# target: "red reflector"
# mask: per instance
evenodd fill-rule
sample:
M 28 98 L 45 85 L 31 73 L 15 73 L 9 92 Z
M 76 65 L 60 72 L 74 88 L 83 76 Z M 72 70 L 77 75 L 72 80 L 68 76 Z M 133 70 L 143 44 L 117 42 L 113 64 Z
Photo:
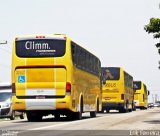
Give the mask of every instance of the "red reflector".
M 16 90 L 15 83 L 12 83 L 12 93 L 16 93 Z
M 36 38 L 45 38 L 45 36 L 36 36 Z
M 66 92 L 71 92 L 71 85 L 68 81 L 66 84 Z

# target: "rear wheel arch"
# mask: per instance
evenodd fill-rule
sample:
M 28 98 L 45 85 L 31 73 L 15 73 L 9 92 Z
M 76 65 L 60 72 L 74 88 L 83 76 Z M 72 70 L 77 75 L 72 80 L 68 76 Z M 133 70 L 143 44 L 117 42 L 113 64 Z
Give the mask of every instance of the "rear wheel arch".
M 83 112 L 83 106 L 84 108 L 83 103 L 84 105 L 83 96 L 82 92 L 79 96 L 79 100 L 77 104 L 78 106 L 77 112 L 78 111 L 79 113 L 79 111 Z
M 96 112 L 99 112 L 99 106 L 100 102 L 99 97 L 98 95 L 96 98 Z

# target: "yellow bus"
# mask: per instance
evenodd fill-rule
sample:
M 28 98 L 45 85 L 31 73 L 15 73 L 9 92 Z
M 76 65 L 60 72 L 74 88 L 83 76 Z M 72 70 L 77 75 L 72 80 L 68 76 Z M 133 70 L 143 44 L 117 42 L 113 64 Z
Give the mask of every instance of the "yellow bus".
M 95 117 L 97 112 L 102 109 L 101 98 L 101 63 L 99 59 L 94 55 L 82 47 L 71 40 L 70 38 L 63 34 L 55 34 L 55 35 L 33 36 L 22 36 L 15 38 L 13 43 L 12 64 L 12 90 L 13 94 L 14 94 L 12 98 L 13 102 L 13 109 L 16 111 L 22 111 L 26 112 L 28 121 L 38 121 L 42 119 L 42 117 L 51 114 L 58 118 L 62 115 L 66 115 L 68 117 L 72 119 L 82 119 L 82 112 L 90 112 L 90 117 Z
M 142 110 L 143 109 L 147 109 L 148 107 L 148 99 L 149 91 L 147 89 L 146 85 L 141 81 L 135 81 L 133 82 L 134 84 L 134 88 L 135 92 L 134 96 L 134 100 L 136 108 L 138 108 Z
M 102 67 L 103 89 L 102 87 L 102 111 L 103 113 L 105 109 L 107 113 L 108 112 L 111 110 L 120 110 L 118 111 L 122 113 L 125 112 L 132 111 L 134 107 L 134 102 L 133 97 L 134 99 L 133 82 L 133 77 L 126 72 L 120 67 Z

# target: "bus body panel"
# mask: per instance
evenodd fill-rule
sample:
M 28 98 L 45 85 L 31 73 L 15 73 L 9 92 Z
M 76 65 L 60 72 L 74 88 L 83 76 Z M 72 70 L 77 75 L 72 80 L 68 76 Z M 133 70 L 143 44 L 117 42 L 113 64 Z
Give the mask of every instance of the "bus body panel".
M 134 87 L 135 91 L 134 96 L 134 100 L 136 108 L 145 109 L 149 108 L 148 107 L 148 94 L 146 86 L 142 81 L 134 81 Z
M 102 108 L 108 110 L 114 109 L 119 110 L 124 108 L 125 110 L 126 108 L 126 104 L 127 102 L 128 109 L 132 109 L 133 101 L 133 92 L 132 85 L 133 78 L 130 79 L 130 86 L 129 88 L 127 84 L 126 86 L 125 75 L 125 73 L 123 69 L 122 68 L 118 68 L 120 69 L 119 75 L 119 79 L 113 80 L 115 79 L 107 79 L 105 84 L 103 85 L 102 102 Z M 110 73 L 114 74 L 114 72 L 112 72 Z
M 84 102 L 83 100 L 84 104 L 84 111 L 94 111 L 95 108 L 96 110 L 96 100 L 95 98 L 99 96 L 100 98 L 100 92 L 99 87 L 100 89 L 100 83 L 99 78 L 87 73 L 77 69 L 78 70 L 74 70 L 73 77 L 73 86 L 76 88 L 72 90 L 78 90 L 73 92 L 74 95 L 76 100 L 78 100 L 81 93 L 82 95 L 83 93 Z M 78 103 L 77 103 L 78 105 L 80 104 Z M 88 85 L 89 83 L 89 87 Z
M 66 43 L 66 47 L 64 56 L 58 57 L 48 57 L 43 58 L 33 57 L 34 58 L 18 57 L 16 54 L 16 40 L 13 45 L 12 64 L 12 82 L 15 87 L 15 95 L 12 97 L 13 101 L 13 109 L 19 111 L 42 111 L 40 110 L 47 111 L 52 111 L 67 110 L 72 112 L 76 112 L 80 111 L 80 100 L 83 96 L 83 111 L 93 111 L 97 110 L 96 104 L 98 99 L 99 103 L 99 110 L 101 110 L 101 92 L 100 88 L 101 86 L 100 81 L 100 77 L 93 74 L 85 71 L 79 68 L 73 64 L 72 58 L 71 39 L 65 36 Z M 71 87 L 71 91 L 67 93 L 67 85 L 69 82 L 69 87 Z

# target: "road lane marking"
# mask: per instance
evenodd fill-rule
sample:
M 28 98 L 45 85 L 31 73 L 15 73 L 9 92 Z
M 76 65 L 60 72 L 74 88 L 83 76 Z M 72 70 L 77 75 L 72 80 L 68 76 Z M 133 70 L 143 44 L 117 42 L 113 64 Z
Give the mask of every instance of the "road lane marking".
M 84 122 L 92 121 L 93 120 L 97 120 L 111 116 L 112 115 L 107 115 L 109 116 L 103 116 L 95 118 L 83 119 L 85 120 L 79 120 L 71 122 L 60 124 L 56 125 L 52 125 L 48 126 L 35 128 L 31 129 L 27 129 L 30 130 L 39 130 L 51 128 L 58 127 L 66 125 L 74 124 Z

